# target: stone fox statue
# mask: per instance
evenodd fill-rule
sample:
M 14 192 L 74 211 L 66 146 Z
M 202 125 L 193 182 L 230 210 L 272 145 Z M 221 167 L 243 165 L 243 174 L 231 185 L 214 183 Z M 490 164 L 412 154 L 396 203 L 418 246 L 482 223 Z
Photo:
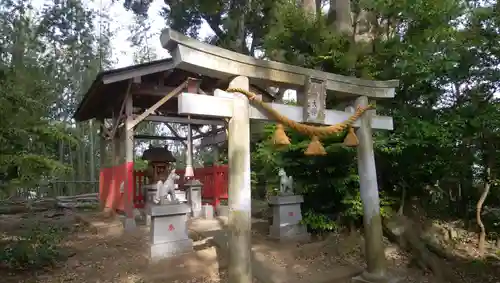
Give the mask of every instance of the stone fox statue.
M 157 182 L 156 189 L 155 203 L 161 203 L 162 198 L 166 198 L 169 194 L 172 202 L 178 201 L 177 200 L 175 193 L 175 181 L 180 179 L 180 176 L 175 173 L 176 169 L 172 169 L 169 175 L 165 181 L 166 182 L 162 182 L 161 180 Z
M 293 180 L 292 176 L 287 176 L 285 170 L 282 168 L 279 169 L 278 175 L 280 178 L 280 193 L 283 194 L 289 193 L 293 193 Z

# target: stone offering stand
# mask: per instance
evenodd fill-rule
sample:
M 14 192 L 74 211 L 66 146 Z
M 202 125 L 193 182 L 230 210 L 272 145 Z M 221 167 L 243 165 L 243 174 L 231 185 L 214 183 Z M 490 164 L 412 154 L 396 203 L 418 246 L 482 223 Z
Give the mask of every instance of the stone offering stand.
M 310 238 L 305 225 L 301 224 L 302 216 L 300 204 L 304 201 L 302 195 L 290 195 L 288 196 L 271 196 L 269 202 L 272 212 L 272 224 L 270 227 L 270 237 L 281 240 L 287 240 L 308 241 Z

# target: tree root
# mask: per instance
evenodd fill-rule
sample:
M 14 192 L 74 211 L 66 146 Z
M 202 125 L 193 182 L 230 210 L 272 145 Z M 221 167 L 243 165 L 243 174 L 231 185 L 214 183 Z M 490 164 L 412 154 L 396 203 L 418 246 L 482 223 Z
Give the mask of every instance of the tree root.
M 392 241 L 397 243 L 402 248 L 410 252 L 414 257 L 414 259 L 419 267 L 423 269 L 430 269 L 437 279 L 442 282 L 457 283 L 462 282 L 449 266 L 447 266 L 443 259 L 454 260 L 454 256 L 426 240 L 422 237 L 422 233 L 412 221 L 403 215 L 398 215 L 385 221 L 383 227 L 385 235 Z

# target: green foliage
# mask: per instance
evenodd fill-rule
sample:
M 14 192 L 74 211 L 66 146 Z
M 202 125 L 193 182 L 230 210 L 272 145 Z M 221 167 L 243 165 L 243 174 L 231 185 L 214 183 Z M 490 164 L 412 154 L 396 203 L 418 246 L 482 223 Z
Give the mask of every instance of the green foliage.
M 350 194 L 345 197 L 342 201 L 346 208 L 342 214 L 346 217 L 354 220 L 358 220 L 364 215 L 363 211 L 363 207 L 359 190 L 356 190 L 354 194 Z M 391 217 L 393 212 L 392 207 L 396 202 L 397 200 L 386 197 L 382 191 L 380 197 L 380 213 L 382 217 L 387 218 Z
M 144 160 L 141 158 L 135 158 L 134 163 L 134 170 L 143 171 L 147 169 L 148 165 L 148 161 Z
M 60 246 L 60 243 L 63 238 L 63 232 L 59 227 L 53 226 L 47 226 L 40 223 L 34 224 L 26 230 L 14 241 L 6 245 L 0 253 L 0 263 L 4 266 L 11 269 L 20 269 L 24 270 L 29 269 L 35 269 L 52 265 L 63 258 L 65 254 L 63 250 Z
M 301 221 L 302 224 L 307 225 L 309 231 L 313 233 L 332 232 L 336 231 L 338 228 L 337 223 L 326 216 L 322 214 L 318 214 L 311 210 L 305 212 Z

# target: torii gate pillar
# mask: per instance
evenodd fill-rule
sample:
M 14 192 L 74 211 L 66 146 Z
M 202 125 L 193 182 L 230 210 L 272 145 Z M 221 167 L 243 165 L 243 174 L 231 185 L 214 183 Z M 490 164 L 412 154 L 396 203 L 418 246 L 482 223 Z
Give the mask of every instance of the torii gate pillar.
M 382 225 L 380 211 L 380 204 L 375 161 L 374 156 L 371 120 L 374 110 L 370 110 L 360 117 L 360 125 L 356 132 L 359 142 L 357 150 L 358 169 L 361 199 L 363 204 L 363 216 L 365 240 L 365 257 L 367 264 L 367 271 L 359 278 L 355 278 L 354 281 L 367 282 L 363 278 L 370 281 L 375 280 L 387 281 L 385 251 L 383 244 L 383 238 Z M 362 96 L 356 100 L 355 105 L 358 107 L 364 107 L 368 106 L 368 97 Z
M 229 186 L 228 191 L 229 219 L 228 223 L 229 229 L 229 262 L 231 262 L 228 272 L 229 278 L 229 282 L 248 283 L 253 283 L 251 267 L 251 197 L 250 156 L 250 135 L 249 102 L 246 96 L 235 92 L 233 102 L 232 116 L 229 122 L 228 154 L 229 172 Z M 249 90 L 249 81 L 247 77 L 240 76 L 233 79 L 230 83 L 229 88 L 240 88 L 245 90 Z

